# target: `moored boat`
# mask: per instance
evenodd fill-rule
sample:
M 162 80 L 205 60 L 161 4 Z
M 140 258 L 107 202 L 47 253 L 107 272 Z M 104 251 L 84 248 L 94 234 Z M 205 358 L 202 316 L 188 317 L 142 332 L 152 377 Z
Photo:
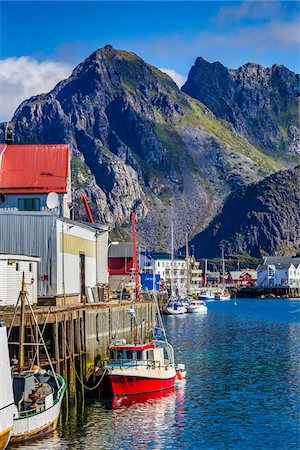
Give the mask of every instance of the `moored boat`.
M 206 313 L 207 311 L 207 307 L 204 301 L 200 300 L 192 300 L 188 306 L 187 307 L 187 312 L 190 313 Z
M 187 311 L 187 307 L 181 300 L 177 299 L 171 299 L 165 306 L 162 310 L 163 314 L 168 315 L 178 315 L 185 314 Z
M 123 339 L 114 342 L 110 348 L 110 356 L 105 365 L 102 389 L 104 394 L 109 394 L 115 396 L 133 395 L 160 391 L 172 388 L 174 384 L 176 373 L 173 348 L 168 342 L 155 340 L 151 342 L 143 344 L 129 344 Z
M 219 300 L 223 301 L 226 300 L 230 300 L 231 296 L 231 294 L 226 290 L 222 290 L 218 292 L 216 292 L 215 297 L 215 299 L 221 301 Z
M 61 404 L 66 387 L 66 383 L 60 375 L 38 369 L 35 371 L 27 371 L 13 374 L 13 384 L 15 408 L 12 437 L 12 442 L 18 442 L 28 440 L 55 430 L 60 412 Z
M 27 295 L 24 273 L 23 272 L 22 287 L 15 309 L 15 313 L 19 302 L 21 307 L 20 316 L 20 342 L 8 342 L 10 344 L 19 346 L 19 359 L 16 364 L 12 369 L 12 380 L 14 409 L 13 428 L 11 438 L 11 442 L 18 442 L 25 441 L 50 432 L 56 428 L 63 398 L 66 388 L 65 380 L 59 375 L 55 373 L 45 342 Z M 51 370 L 47 371 L 33 365 L 38 353 L 38 349 L 31 360 L 25 362 L 25 303 L 29 308 L 34 325 L 40 342 L 32 342 L 33 348 L 43 346 Z M 9 333 L 9 337 L 14 322 L 15 314 L 14 314 Z M 28 365 L 30 370 L 26 370 Z
M 211 291 L 213 290 L 205 290 L 207 291 L 200 292 L 199 297 L 200 300 L 208 301 L 212 301 L 215 300 L 215 294 Z
M 11 374 L 9 356 L 8 349 L 7 334 L 6 327 L 2 325 L 0 321 L 0 376 L 1 384 L 0 407 L 0 450 L 5 449 L 8 445 L 13 427 L 13 421 L 14 407 Z

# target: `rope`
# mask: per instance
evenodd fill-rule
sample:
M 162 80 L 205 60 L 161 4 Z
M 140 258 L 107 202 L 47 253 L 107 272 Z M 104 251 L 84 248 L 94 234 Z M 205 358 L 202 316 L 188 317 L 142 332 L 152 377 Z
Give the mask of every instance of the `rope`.
M 64 323 L 62 323 L 63 327 L 64 336 L 67 348 L 67 349 L 75 374 L 76 377 L 80 383 L 85 389 L 89 391 L 93 391 L 97 389 L 100 385 L 102 382 L 104 377 L 108 370 L 109 369 L 105 369 L 99 381 L 95 386 L 91 387 L 87 386 L 84 382 L 79 376 L 75 366 L 75 363 L 72 356 L 66 337 L 65 328 Z

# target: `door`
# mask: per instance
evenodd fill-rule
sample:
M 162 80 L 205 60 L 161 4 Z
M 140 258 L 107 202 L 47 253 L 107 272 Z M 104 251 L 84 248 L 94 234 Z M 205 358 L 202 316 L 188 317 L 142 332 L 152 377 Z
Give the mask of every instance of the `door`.
M 79 261 L 80 267 L 79 275 L 80 277 L 80 297 L 81 301 L 83 301 L 86 294 L 85 291 L 86 284 L 85 275 L 85 254 L 80 253 L 82 254 L 79 255 L 80 259 L 80 263 Z

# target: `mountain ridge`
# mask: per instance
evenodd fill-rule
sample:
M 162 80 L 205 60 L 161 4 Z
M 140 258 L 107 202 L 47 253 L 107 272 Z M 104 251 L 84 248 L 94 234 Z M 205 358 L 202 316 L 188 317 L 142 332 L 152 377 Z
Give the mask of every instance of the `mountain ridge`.
M 125 233 L 129 230 L 130 211 L 137 206 L 138 230 L 141 242 L 159 249 L 166 249 L 169 244 L 169 226 L 171 219 L 175 222 L 177 247 L 184 242 L 186 232 L 192 237 L 202 231 L 221 209 L 228 195 L 241 186 L 258 181 L 273 172 L 287 167 L 291 162 L 287 157 L 280 160 L 267 152 L 258 148 L 238 133 L 230 123 L 216 117 L 208 107 L 180 90 L 170 77 L 144 61 L 133 53 L 113 49 L 110 45 L 94 52 L 74 69 L 70 77 L 60 82 L 49 93 L 35 96 L 21 103 L 12 118 L 17 142 L 66 142 L 71 144 L 74 197 L 77 217 L 85 217 L 85 212 L 80 200 L 80 193 L 86 193 L 91 203 L 91 208 L 96 220 L 108 223 Z M 0 128 L 0 137 L 4 138 L 4 124 Z

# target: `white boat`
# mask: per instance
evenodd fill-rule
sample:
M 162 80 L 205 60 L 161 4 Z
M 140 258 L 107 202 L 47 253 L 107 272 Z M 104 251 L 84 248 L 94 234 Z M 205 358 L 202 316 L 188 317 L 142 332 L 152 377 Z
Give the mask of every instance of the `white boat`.
M 15 313 L 20 301 L 21 308 L 20 317 L 20 342 L 17 343 L 13 342 L 8 344 L 19 346 L 19 359 L 16 365 L 12 369 L 12 382 L 14 402 L 14 407 L 13 428 L 11 438 L 11 442 L 18 442 L 25 441 L 50 432 L 56 428 L 61 407 L 62 400 L 66 389 L 66 384 L 63 378 L 54 372 L 50 357 L 31 305 L 28 300 L 24 275 L 23 272 L 22 288 L 15 309 Z M 51 370 L 47 371 L 33 365 L 38 353 L 37 350 L 32 360 L 25 363 L 25 312 L 25 307 L 26 301 L 28 306 L 36 329 L 39 336 L 39 342 L 33 343 L 33 347 L 39 348 L 40 343 L 44 347 Z M 14 314 L 10 329 L 11 330 L 14 322 L 15 314 Z M 28 363 L 30 368 L 26 370 Z
M 177 299 L 171 299 L 165 306 L 162 310 L 163 314 L 168 315 L 178 315 L 185 314 L 187 311 L 187 306 L 184 304 L 183 304 L 181 300 Z
M 33 371 L 25 371 L 13 374 L 13 384 L 15 408 L 11 441 L 16 442 L 25 441 L 50 432 L 56 429 L 61 407 L 61 403 L 66 389 L 66 384 L 63 378 L 59 375 L 41 369 Z
M 0 376 L 1 384 L 0 407 L 0 450 L 2 450 L 6 448 L 9 442 L 13 426 L 14 403 L 12 385 L 10 365 L 9 355 L 8 350 L 7 331 L 5 326 L 2 326 L 0 321 Z
M 215 299 L 220 301 L 225 300 L 230 300 L 231 296 L 231 295 L 228 291 L 224 290 L 221 291 L 217 292 L 216 291 L 215 298 Z
M 190 313 L 206 313 L 207 311 L 207 307 L 204 301 L 200 300 L 192 300 L 188 306 L 187 307 L 187 312 Z
M 211 290 L 207 290 L 207 291 L 200 292 L 199 297 L 200 300 L 209 301 L 215 300 L 215 295 Z

